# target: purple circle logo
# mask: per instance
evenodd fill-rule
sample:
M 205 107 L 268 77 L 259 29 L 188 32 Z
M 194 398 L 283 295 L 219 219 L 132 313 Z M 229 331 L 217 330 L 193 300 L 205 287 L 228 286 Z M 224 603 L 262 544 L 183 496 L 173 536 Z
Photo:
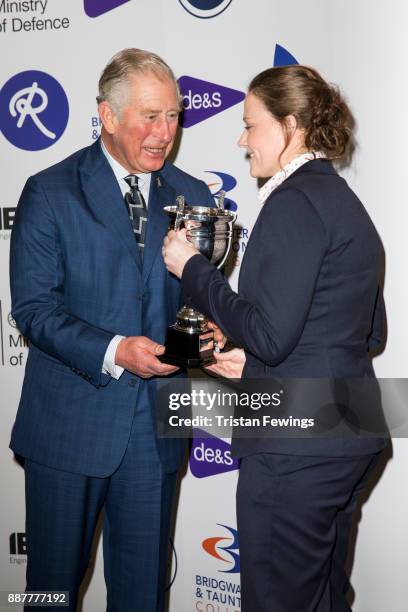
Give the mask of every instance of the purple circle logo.
M 232 0 L 179 0 L 180 3 L 187 12 L 196 17 L 206 19 L 215 17 L 221 13 L 231 4 Z
M 52 145 L 59 140 L 67 125 L 69 114 L 69 106 L 67 97 L 60 83 L 53 76 L 41 71 L 30 70 L 19 73 L 8 80 L 0 91 L 0 130 L 9 142 L 20 149 L 31 151 L 36 151 L 44 149 Z

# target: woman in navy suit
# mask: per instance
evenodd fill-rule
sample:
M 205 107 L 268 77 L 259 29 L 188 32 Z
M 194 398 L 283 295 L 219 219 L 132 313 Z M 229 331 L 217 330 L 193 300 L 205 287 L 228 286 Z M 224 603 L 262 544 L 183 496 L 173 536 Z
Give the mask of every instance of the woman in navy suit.
M 384 313 L 379 283 L 381 248 L 379 237 L 363 205 L 333 167 L 331 160 L 343 158 L 350 144 L 352 119 L 349 109 L 336 88 L 326 83 L 314 69 L 296 65 L 265 70 L 252 80 L 245 102 L 244 115 L 245 128 L 238 145 L 248 153 L 251 176 L 269 179 L 258 194 L 262 206 L 243 257 L 238 293 L 233 291 L 223 276 L 187 241 L 185 230 L 168 233 L 162 252 L 168 269 L 182 279 L 183 292 L 193 307 L 210 317 L 239 348 L 217 355 L 217 363 L 208 369 L 220 375 L 235 378 L 287 378 L 366 379 L 374 376 L 367 350 L 381 341 Z M 235 455 L 242 457 L 237 494 L 237 513 L 240 542 L 243 612 L 345 612 L 351 610 L 346 600 L 349 583 L 344 570 L 351 520 L 356 501 L 379 454 L 387 442 L 383 437 L 314 439 L 235 439 Z

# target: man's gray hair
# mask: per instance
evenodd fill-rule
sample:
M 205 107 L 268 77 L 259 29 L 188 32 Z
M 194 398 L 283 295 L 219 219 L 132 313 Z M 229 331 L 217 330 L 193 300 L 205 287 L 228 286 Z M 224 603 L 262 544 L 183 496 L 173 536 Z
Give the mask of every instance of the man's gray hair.
M 181 108 L 181 96 L 176 78 L 172 70 L 164 60 L 154 53 L 136 48 L 128 48 L 120 51 L 114 55 L 104 69 L 99 80 L 99 94 L 96 99 L 98 104 L 103 101 L 107 101 L 118 116 L 128 102 L 128 89 L 131 77 L 136 74 L 141 74 L 152 73 L 160 80 L 169 79 L 174 83 Z

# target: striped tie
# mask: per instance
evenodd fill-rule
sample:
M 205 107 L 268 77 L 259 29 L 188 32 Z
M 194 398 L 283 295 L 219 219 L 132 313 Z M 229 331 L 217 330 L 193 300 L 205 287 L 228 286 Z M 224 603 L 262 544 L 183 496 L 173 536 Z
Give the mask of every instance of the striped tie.
M 147 224 L 147 210 L 146 203 L 138 185 L 138 176 L 134 174 L 130 174 L 124 178 L 131 190 L 124 195 L 126 205 L 136 241 L 141 249 L 141 255 L 143 258 L 143 249 L 145 245 L 146 230 Z

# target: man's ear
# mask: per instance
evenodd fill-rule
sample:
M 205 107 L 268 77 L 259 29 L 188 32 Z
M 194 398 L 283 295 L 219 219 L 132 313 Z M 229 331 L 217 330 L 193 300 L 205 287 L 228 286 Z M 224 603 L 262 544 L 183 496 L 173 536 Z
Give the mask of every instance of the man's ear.
M 101 121 L 106 132 L 112 135 L 115 133 L 117 124 L 118 124 L 118 119 L 115 113 L 107 101 L 102 101 L 98 106 L 98 110 Z

